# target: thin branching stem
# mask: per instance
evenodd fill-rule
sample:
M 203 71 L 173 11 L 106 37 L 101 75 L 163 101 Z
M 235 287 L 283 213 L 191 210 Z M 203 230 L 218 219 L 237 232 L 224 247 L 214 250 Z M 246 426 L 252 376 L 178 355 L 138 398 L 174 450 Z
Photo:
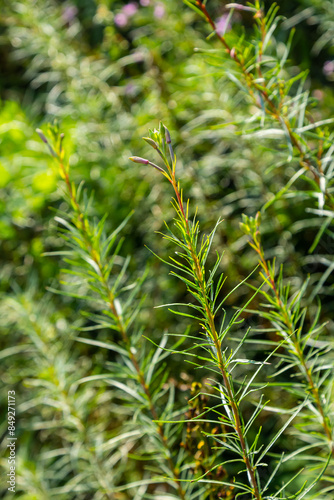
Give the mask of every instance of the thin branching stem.
M 266 103 L 265 112 L 271 115 L 286 131 L 292 144 L 298 152 L 300 166 L 311 172 L 318 186 L 321 191 L 321 172 L 318 171 L 307 156 L 308 152 L 304 150 L 302 143 L 294 132 L 290 120 L 282 114 L 281 106 L 277 107 L 270 97 L 265 85 L 259 85 L 251 72 L 246 67 L 242 59 L 242 56 L 238 54 L 235 48 L 230 46 L 225 37 L 219 33 L 216 25 L 202 0 L 196 0 L 196 5 L 200 10 L 220 41 L 224 47 L 227 53 L 235 62 L 243 74 L 251 96 L 257 106 L 258 104 L 254 90 L 258 92 Z M 266 35 L 266 27 L 263 18 L 263 12 L 259 5 L 257 5 L 257 10 L 254 17 L 262 19 L 261 30 L 262 46 L 260 43 L 260 49 L 257 67 L 261 77 L 261 71 L 260 66 L 263 54 L 262 47 L 264 39 Z M 334 200 L 328 190 L 325 190 L 325 196 L 331 208 L 334 209 Z
M 171 184 L 174 190 L 176 198 L 174 207 L 179 218 L 180 225 L 183 229 L 182 233 L 189 257 L 194 281 L 198 290 L 198 294 L 199 300 L 202 306 L 204 323 L 203 327 L 206 333 L 210 338 L 213 344 L 215 352 L 214 358 L 222 377 L 227 396 L 233 415 L 233 426 L 241 447 L 242 455 L 253 496 L 257 500 L 263 500 L 256 479 L 256 467 L 253 466 L 249 455 L 249 448 L 244 434 L 239 405 L 234 393 L 230 374 L 222 352 L 222 341 L 216 329 L 215 320 L 215 316 L 212 302 L 210 298 L 206 280 L 204 267 L 201 263 L 196 243 L 196 226 L 190 223 L 188 217 L 188 207 L 185 209 L 183 201 L 182 191 L 175 173 L 175 158 L 168 129 L 161 124 L 159 130 L 152 132 L 150 138 L 144 138 L 148 144 L 156 150 L 165 164 L 166 170 L 162 169 L 146 159 L 135 157 L 131 157 L 132 162 L 150 165 L 162 172 Z M 166 155 L 166 147 L 168 144 L 172 165 L 170 165 Z
M 257 500 L 261 500 L 262 497 L 259 491 L 255 475 L 255 469 L 252 465 L 249 458 L 248 449 L 241 422 L 239 407 L 233 392 L 232 386 L 230 380 L 230 375 L 223 358 L 221 340 L 216 329 L 214 314 L 208 296 L 204 272 L 202 271 L 196 248 L 192 237 L 189 221 L 185 214 L 182 199 L 175 176 L 175 172 L 172 172 L 171 182 L 177 197 L 179 212 L 187 233 L 188 247 L 194 264 L 193 268 L 195 277 L 199 285 L 204 306 L 208 327 L 207 332 L 213 340 L 217 357 L 218 366 L 223 378 L 224 383 L 233 414 L 235 430 L 238 436 L 243 455 L 243 457 L 254 495 Z
M 268 284 L 272 291 L 275 299 L 277 309 L 280 313 L 282 321 L 286 328 L 286 332 L 291 342 L 292 342 L 295 354 L 299 362 L 298 366 L 300 366 L 309 386 L 309 389 L 321 417 L 322 426 L 331 446 L 333 457 L 334 455 L 333 430 L 329 419 L 326 415 L 321 400 L 318 387 L 313 378 L 312 371 L 308 366 L 305 357 L 303 349 L 299 340 L 295 333 L 295 328 L 293 323 L 288 305 L 284 300 L 282 300 L 280 292 L 275 280 L 274 267 L 270 271 L 270 264 L 265 260 L 264 250 L 261 241 L 259 230 L 257 230 L 254 234 L 250 243 L 252 247 L 257 253 L 259 257 L 259 262 L 264 272 L 264 275 Z
M 114 318 L 119 332 L 126 347 L 127 352 L 137 374 L 137 378 L 145 394 L 151 414 L 156 426 L 162 443 L 165 449 L 168 465 L 172 473 L 177 489 L 179 495 L 182 500 L 185 500 L 185 493 L 182 487 L 179 474 L 173 462 L 166 437 L 164 432 L 162 423 L 160 423 L 158 413 L 154 405 L 152 396 L 148 385 L 145 380 L 144 374 L 136 357 L 131 346 L 131 342 L 121 314 L 117 310 L 115 302 L 115 297 L 108 281 L 99 251 L 94 248 L 92 240 L 92 235 L 89 224 L 79 204 L 68 171 L 60 154 L 56 156 L 59 163 L 60 175 L 64 179 L 71 202 L 77 217 L 76 226 L 80 231 L 84 240 L 90 256 L 96 264 L 98 268 L 102 285 L 105 291 L 109 306 Z

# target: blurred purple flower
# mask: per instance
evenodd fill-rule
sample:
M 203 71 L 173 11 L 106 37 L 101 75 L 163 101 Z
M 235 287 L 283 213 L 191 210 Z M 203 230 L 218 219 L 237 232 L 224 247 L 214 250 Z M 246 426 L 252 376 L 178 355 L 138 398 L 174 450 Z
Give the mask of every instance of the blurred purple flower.
M 140 4 L 143 6 L 148 6 L 150 4 L 150 0 L 140 0 Z
M 165 8 L 163 4 L 159 3 L 158 3 L 155 8 L 154 11 L 154 16 L 159 19 L 163 17 L 165 13 Z
M 323 91 L 319 89 L 315 89 L 312 94 L 313 96 L 314 97 L 320 101 L 322 101 L 324 97 L 324 93 Z
M 131 16 L 135 14 L 138 9 L 138 7 L 137 3 L 133 2 L 131 2 L 127 4 L 122 8 L 122 12 L 127 16 Z
M 334 72 L 334 62 L 333 60 L 331 61 L 326 61 L 324 64 L 323 69 L 323 73 L 327 76 L 332 76 Z
M 126 85 L 124 91 L 125 95 L 129 97 L 135 96 L 138 90 L 138 87 L 132 83 L 130 83 Z
M 68 24 L 71 24 L 72 22 L 76 17 L 78 13 L 78 10 L 76 6 L 72 5 L 68 5 L 63 9 L 62 16 L 63 21 Z
M 115 15 L 114 20 L 115 24 L 119 27 L 124 27 L 126 26 L 128 21 L 128 17 L 123 13 L 119 13 Z
M 224 14 L 219 18 L 217 19 L 216 24 L 216 31 L 219 35 L 223 35 L 228 31 L 231 29 L 232 25 L 231 20 L 228 21 L 228 14 Z

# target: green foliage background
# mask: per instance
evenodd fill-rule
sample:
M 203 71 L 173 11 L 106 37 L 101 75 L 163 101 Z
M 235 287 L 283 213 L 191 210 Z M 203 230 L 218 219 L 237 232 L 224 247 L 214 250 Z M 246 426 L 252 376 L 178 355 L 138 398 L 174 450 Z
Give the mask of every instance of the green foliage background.
M 167 124 L 172 135 L 184 188 L 198 212 L 202 230 L 209 232 L 219 216 L 223 219 L 215 240 L 216 247 L 225 252 L 222 264 L 230 289 L 247 276 L 257 262 L 238 226 L 243 212 L 252 216 L 288 183 L 295 170 L 285 164 L 286 150 L 273 139 L 247 138 L 242 134 L 243 124 L 253 112 L 252 106 L 223 70 L 198 49 L 221 48 L 214 38 L 206 42 L 208 27 L 180 0 L 153 1 L 147 6 L 140 5 L 123 27 L 115 22 L 126 2 L 107 0 L 79 0 L 71 2 L 44 0 L 2 2 L 0 25 L 0 138 L 1 328 L 2 434 L 6 433 L 6 401 L 8 388 L 16 390 L 18 417 L 18 499 L 102 498 L 109 484 L 118 445 L 113 440 L 124 421 L 131 431 L 132 413 L 103 384 L 83 384 L 73 393 L 73 384 L 82 377 L 104 373 L 114 358 L 108 351 L 75 342 L 76 328 L 86 325 L 81 301 L 47 292 L 47 287 L 59 288 L 58 277 L 62 278 L 61 263 L 55 256 L 45 255 L 64 246 L 55 229 L 53 209 L 67 210 L 57 176 L 35 129 L 56 119 L 65 135 L 66 149 L 71 155 L 72 176 L 77 183 L 84 179 L 86 192 L 95 192 L 91 213 L 101 218 L 107 212 L 106 228 L 113 231 L 133 209 L 134 213 L 124 229 L 123 256 L 132 255 L 129 271 L 137 277 L 149 269 L 143 288 L 144 304 L 139 318 L 147 336 L 158 342 L 165 331 L 183 333 L 188 323 L 181 316 L 177 323 L 167 309 L 152 309 L 162 303 L 189 301 L 183 286 L 168 275 L 168 270 L 145 247 L 166 259 L 170 250 L 155 233 L 174 217 L 165 183 L 154 170 L 128 162 L 131 154 L 147 157 L 149 147 L 141 140 L 149 127 L 156 128 L 160 120 Z M 309 294 L 316 309 L 316 297 L 322 300 L 321 321 L 328 322 L 327 333 L 333 332 L 333 237 L 325 233 L 314 253 L 308 253 L 322 221 L 306 209 L 317 207 L 317 200 L 297 193 L 278 199 L 267 211 L 263 226 L 263 239 L 268 258 L 277 256 L 296 290 L 310 273 Z M 310 69 L 306 84 L 314 98 L 314 119 L 332 118 L 334 109 L 334 70 L 328 71 L 328 62 L 334 59 L 334 7 L 331 1 L 298 0 L 278 2 L 281 14 L 287 17 L 277 33 L 277 45 L 285 46 L 289 27 L 298 26 L 291 53 L 291 74 Z M 179 371 L 179 357 L 170 357 L 169 366 L 180 404 L 184 404 L 192 382 L 202 375 L 191 368 L 187 375 Z M 134 466 L 111 482 L 133 481 L 142 477 L 143 463 L 134 461 Z M 233 26 L 237 37 L 244 25 L 247 33 L 251 30 L 251 17 L 238 14 Z M 244 287 L 229 299 L 230 306 L 240 305 L 250 294 Z M 208 4 L 216 19 L 224 14 L 224 2 L 212 0 Z M 108 341 L 109 331 L 90 333 L 95 340 Z M 264 421 L 269 435 L 276 422 Z M 119 453 L 125 456 L 129 451 L 124 444 Z M 136 498 L 132 492 L 118 498 Z M 245 319 L 251 327 L 255 321 L 250 317 Z M 65 460 L 66 450 L 70 450 L 70 460 Z

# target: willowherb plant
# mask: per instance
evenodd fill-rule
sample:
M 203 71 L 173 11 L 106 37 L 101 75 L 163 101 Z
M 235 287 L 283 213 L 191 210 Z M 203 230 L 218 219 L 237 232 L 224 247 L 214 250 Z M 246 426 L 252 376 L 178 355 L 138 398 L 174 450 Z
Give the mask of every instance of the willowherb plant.
M 249 2 L 247 6 L 236 3 L 231 3 L 226 5 L 230 12 L 229 19 L 235 10 L 252 12 L 255 24 L 254 36 L 251 41 L 242 37 L 229 41 L 229 34 L 222 34 L 216 25 L 207 9 L 206 2 L 200 0 L 188 1 L 209 24 L 222 44 L 226 55 L 220 53 L 215 56 L 225 61 L 227 55 L 230 62 L 228 69 L 224 69 L 235 83 L 240 85 L 258 109 L 258 113 L 253 116 L 251 120 L 253 127 L 252 136 L 265 137 L 277 137 L 285 140 L 289 153 L 289 161 L 298 162 L 301 168 L 294 177 L 293 182 L 308 171 L 310 175 L 310 186 L 313 178 L 317 187 L 317 195 L 320 211 L 326 207 L 330 209 L 334 208 L 331 186 L 331 176 L 332 170 L 328 164 L 331 154 L 332 136 L 328 129 L 319 127 L 333 123 L 332 119 L 317 122 L 313 120 L 309 107 L 311 101 L 307 90 L 302 90 L 307 74 L 302 72 L 291 78 L 286 78 L 285 69 L 294 31 L 292 29 L 284 54 L 279 56 L 272 51 L 272 37 L 281 19 L 277 14 L 279 8 L 274 1 L 267 13 L 259 0 Z M 296 83 L 300 83 L 296 90 Z
M 182 458 L 182 452 L 176 460 L 171 451 L 175 443 L 179 439 L 178 434 L 169 424 L 163 424 L 160 420 L 170 418 L 173 407 L 174 390 L 172 386 L 166 386 L 168 374 L 161 362 L 166 356 L 162 349 L 166 342 L 164 335 L 158 348 L 153 352 L 141 344 L 142 328 L 138 319 L 142 302 L 137 298 L 144 276 L 133 283 L 127 283 L 126 275 L 129 258 L 123 259 L 118 255 L 123 241 L 117 237 L 127 221 L 107 237 L 104 230 L 105 218 L 95 224 L 88 215 L 91 200 L 82 195 L 82 184 L 78 189 L 70 179 L 69 166 L 63 147 L 63 134 L 59 134 L 57 128 L 51 128 L 49 140 L 41 130 L 37 131 L 56 162 L 60 177 L 65 183 L 65 197 L 71 208 L 70 215 L 58 211 L 56 219 L 67 249 L 52 254 L 62 255 L 68 267 L 63 271 L 72 281 L 63 282 L 69 290 L 52 290 L 90 303 L 89 310 L 84 309 L 83 315 L 93 324 L 80 329 L 86 331 L 109 330 L 112 334 L 105 343 L 89 338 L 76 337 L 77 341 L 112 351 L 116 356 L 115 360 L 108 364 L 108 373 L 89 376 L 77 382 L 79 384 L 103 380 L 115 390 L 115 397 L 121 399 L 124 405 L 132 408 L 129 421 L 123 424 L 122 428 L 109 442 L 127 443 L 130 452 L 133 447 L 137 448 L 136 441 L 142 441 L 142 447 L 135 452 L 148 461 L 154 460 L 154 464 L 150 466 L 152 476 L 141 478 L 136 482 L 126 480 L 127 470 L 113 475 L 112 491 L 105 492 L 110 496 L 123 491 L 139 489 L 143 496 L 148 486 L 157 484 L 169 489 L 168 485 L 175 489 L 180 499 L 188 498 L 181 484 L 178 464 Z M 70 291 L 75 287 L 79 290 Z M 132 440 L 135 444 L 129 446 Z M 122 457 L 116 458 L 115 463 Z
M 205 355 L 192 353 L 192 348 L 184 353 L 195 358 L 193 364 L 199 368 L 205 368 L 215 375 L 215 379 L 210 379 L 210 384 L 216 391 L 215 397 L 221 401 L 212 408 L 217 419 L 207 419 L 208 409 L 194 419 L 223 425 L 223 429 L 210 435 L 218 444 L 217 462 L 212 469 L 235 464 L 238 475 L 245 473 L 243 481 L 234 479 L 232 483 L 207 479 L 208 470 L 196 481 L 232 486 L 237 492 L 237 496 L 257 499 L 272 498 L 290 498 L 287 488 L 290 481 L 275 492 L 271 490 L 273 481 L 284 460 L 284 452 L 267 481 L 261 481 L 261 469 L 267 466 L 265 460 L 279 438 L 297 416 L 308 404 L 307 400 L 298 403 L 288 419 L 274 437 L 268 442 L 261 442 L 261 426 L 256 429 L 251 440 L 252 430 L 262 412 L 266 409 L 267 403 L 263 401 L 263 394 L 257 401 L 250 417 L 246 420 L 242 412 L 243 403 L 257 390 L 256 379 L 268 362 L 285 343 L 291 350 L 291 337 L 295 334 L 294 327 L 289 323 L 289 330 L 263 361 L 259 362 L 243 357 L 239 358 L 250 331 L 241 338 L 235 348 L 231 347 L 228 336 L 235 325 L 241 325 L 240 317 L 247 304 L 228 319 L 223 307 L 229 294 L 222 298 L 222 290 L 225 280 L 222 274 L 217 280 L 216 275 L 222 257 L 218 253 L 215 265 L 207 272 L 206 263 L 216 230 L 208 236 L 201 236 L 198 222 L 195 216 L 191 221 L 189 215 L 189 201 L 184 205 L 182 189 L 176 175 L 176 159 L 171 143 L 170 132 L 161 124 L 159 130 L 150 131 L 150 136 L 143 138 L 159 155 L 163 163 L 163 167 L 144 158 L 134 157 L 129 158 L 136 163 L 152 166 L 164 175 L 173 187 L 175 198 L 172 203 L 176 213 L 175 232 L 169 228 L 165 238 L 178 248 L 177 257 L 171 257 L 167 263 L 173 268 L 171 274 L 182 280 L 194 301 L 188 304 L 170 304 L 170 306 L 181 306 L 186 305 L 192 309 L 193 313 L 178 311 L 174 312 L 197 320 L 201 328 L 200 336 L 192 337 L 196 348 L 204 349 Z M 322 418 L 326 439 L 331 440 L 329 421 L 324 413 L 317 386 L 312 385 L 311 392 Z M 307 480 L 294 497 L 300 499 L 305 497 L 326 470 L 329 457 L 320 465 L 321 470 L 318 476 L 307 485 Z M 313 379 L 302 352 L 300 343 L 296 340 L 295 347 L 297 359 L 309 382 Z M 254 364 L 260 365 L 253 371 L 244 373 L 242 382 L 234 378 L 237 365 L 253 368 Z M 315 327 L 310 330 L 308 338 L 318 331 Z M 283 304 L 279 302 L 280 311 L 283 316 Z M 297 320 L 301 320 L 297 305 Z M 232 458 L 224 458 L 227 453 L 231 454 Z M 272 278 L 269 270 L 267 280 Z M 301 390 L 297 395 L 303 399 Z M 217 321 L 223 309 L 223 316 Z M 216 493 L 222 494 L 218 487 Z M 320 353 L 312 354 L 317 358 Z M 297 450 L 291 455 L 298 455 Z
M 293 382 L 286 385 L 287 390 L 291 390 L 294 395 L 309 394 L 308 408 L 309 412 L 303 416 L 303 423 L 300 429 L 300 437 L 307 442 L 303 452 L 320 450 L 317 459 L 325 463 L 328 459 L 328 448 L 332 458 L 330 464 L 334 466 L 333 403 L 334 375 L 332 349 L 331 344 L 323 334 L 324 325 L 319 324 L 320 306 L 310 325 L 307 320 L 307 307 L 303 306 L 303 299 L 308 282 L 306 281 L 299 291 L 291 294 L 289 284 L 284 284 L 284 269 L 282 265 L 278 273 L 274 261 L 266 260 L 260 234 L 261 214 L 258 212 L 255 218 L 243 216 L 242 229 L 248 237 L 250 246 L 256 251 L 261 270 L 260 274 L 268 288 L 260 291 L 265 301 L 264 308 L 254 312 L 269 322 L 279 337 L 285 339 L 282 345 L 285 349 L 285 353 L 278 353 L 281 367 L 275 376 L 287 372 L 297 373 L 300 383 Z M 323 449 L 327 456 L 320 455 Z
M 286 179 L 281 189 L 270 197 L 262 206 L 262 213 L 280 199 L 305 201 L 307 214 L 314 214 L 319 220 L 310 220 L 308 215 L 300 222 L 304 228 L 313 226 L 320 227 L 308 252 L 313 253 L 324 235 L 328 237 L 330 241 L 328 252 L 324 255 L 309 256 L 307 260 L 327 267 L 316 286 L 317 292 L 329 293 L 323 288 L 333 269 L 332 253 L 333 243 L 333 233 L 331 229 L 334 211 L 333 178 L 333 144 L 332 117 L 321 119 L 314 110 L 315 100 L 307 86 L 307 71 L 292 72 L 288 59 L 295 30 L 290 31 L 289 38 L 283 50 L 274 35 L 283 18 L 278 15 L 279 7 L 274 1 L 266 13 L 263 2 L 255 0 L 244 5 L 237 3 L 230 3 L 225 6 L 229 12 L 225 27 L 233 17 L 233 12 L 245 13 L 253 17 L 254 29 L 252 36 L 239 35 L 234 31 L 221 30 L 214 20 L 214 13 L 210 13 L 208 2 L 200 0 L 185 0 L 206 22 L 221 43 L 223 50 L 216 49 L 204 50 L 209 62 L 220 69 L 240 90 L 242 94 L 252 106 L 252 116 L 232 123 L 240 128 L 245 138 L 270 141 L 271 147 L 275 148 L 277 159 L 275 168 L 281 170 Z M 280 150 L 288 152 L 282 156 Z M 291 176 L 290 164 L 294 170 Z M 219 128 L 219 124 L 213 128 Z

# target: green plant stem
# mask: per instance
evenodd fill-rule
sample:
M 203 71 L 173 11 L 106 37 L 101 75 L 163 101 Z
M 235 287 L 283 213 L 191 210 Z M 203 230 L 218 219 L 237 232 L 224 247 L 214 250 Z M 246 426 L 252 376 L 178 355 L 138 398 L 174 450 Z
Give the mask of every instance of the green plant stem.
M 208 11 L 202 0 L 196 0 L 196 4 L 216 34 L 218 38 L 223 45 L 226 51 L 239 67 L 244 76 L 251 95 L 256 105 L 257 105 L 256 97 L 253 91 L 253 87 L 259 93 L 270 108 L 265 110 L 282 125 L 285 127 L 292 144 L 297 149 L 299 156 L 299 162 L 301 166 L 312 173 L 320 191 L 320 177 L 319 173 L 308 158 L 306 153 L 304 151 L 301 143 L 294 134 L 290 121 L 282 115 L 280 107 L 277 107 L 270 98 L 267 91 L 255 81 L 252 73 L 248 71 L 244 64 L 234 49 L 229 45 L 224 36 L 220 35 L 217 29 L 216 25 Z M 328 202 L 331 209 L 334 209 L 334 200 L 330 193 L 326 190 L 324 194 Z M 262 23 L 262 41 L 266 33 L 264 31 L 264 23 Z M 258 11 L 259 16 L 262 16 L 262 10 Z M 262 58 L 262 48 L 260 54 L 260 58 Z
M 81 209 L 77 199 L 68 173 L 62 160 L 58 157 L 60 173 L 65 182 L 70 199 L 78 218 L 78 222 L 77 226 L 81 231 L 91 257 L 98 267 L 102 284 L 108 298 L 108 303 L 111 311 L 115 319 L 116 325 L 126 347 L 130 359 L 136 371 L 138 380 L 145 394 L 153 420 L 154 420 L 162 443 L 165 449 L 169 467 L 172 473 L 181 499 L 185 500 L 185 493 L 181 485 L 180 478 L 172 459 L 162 424 L 158 421 L 159 417 L 154 405 L 152 396 L 138 361 L 131 348 L 131 343 L 121 315 L 117 311 L 115 303 L 115 298 L 106 278 L 101 260 L 100 254 L 93 247 L 89 226 Z
M 254 246 L 253 247 L 259 255 L 260 263 L 263 270 L 275 297 L 277 307 L 281 314 L 285 325 L 287 329 L 287 333 L 292 341 L 297 357 L 302 367 L 310 388 L 310 390 L 317 408 L 321 416 L 322 424 L 325 434 L 329 440 L 333 456 L 334 456 L 334 444 L 332 440 L 333 430 L 327 417 L 325 414 L 320 398 L 319 390 L 313 379 L 311 370 L 308 367 L 302 349 L 298 340 L 296 337 L 294 328 L 286 303 L 285 305 L 281 298 L 273 276 L 269 269 L 269 267 L 264 255 L 263 249 L 258 239 L 254 240 Z
M 263 18 L 263 16 L 261 16 L 260 20 L 261 40 L 259 44 L 259 50 L 258 59 L 257 70 L 260 78 L 263 79 L 263 80 L 265 84 L 265 80 L 262 73 L 261 66 L 263 55 L 263 49 L 266 33 L 265 22 Z
M 247 442 L 243 434 L 239 408 L 234 396 L 231 382 L 230 381 L 230 375 L 223 359 L 221 340 L 216 330 L 214 316 L 208 297 L 205 279 L 192 237 L 189 222 L 183 207 L 182 197 L 178 188 L 178 184 L 175 177 L 175 172 L 169 169 L 170 177 L 170 181 L 174 189 L 178 203 L 179 211 L 181 217 L 186 231 L 188 248 L 190 252 L 193 263 L 193 272 L 200 288 L 208 326 L 207 331 L 211 338 L 214 344 L 217 357 L 218 366 L 221 373 L 233 414 L 235 430 L 238 436 L 243 455 L 244 462 L 246 467 L 250 484 L 253 490 L 254 497 L 258 500 L 262 499 L 257 483 L 255 475 L 255 467 L 253 467 L 249 458 Z

